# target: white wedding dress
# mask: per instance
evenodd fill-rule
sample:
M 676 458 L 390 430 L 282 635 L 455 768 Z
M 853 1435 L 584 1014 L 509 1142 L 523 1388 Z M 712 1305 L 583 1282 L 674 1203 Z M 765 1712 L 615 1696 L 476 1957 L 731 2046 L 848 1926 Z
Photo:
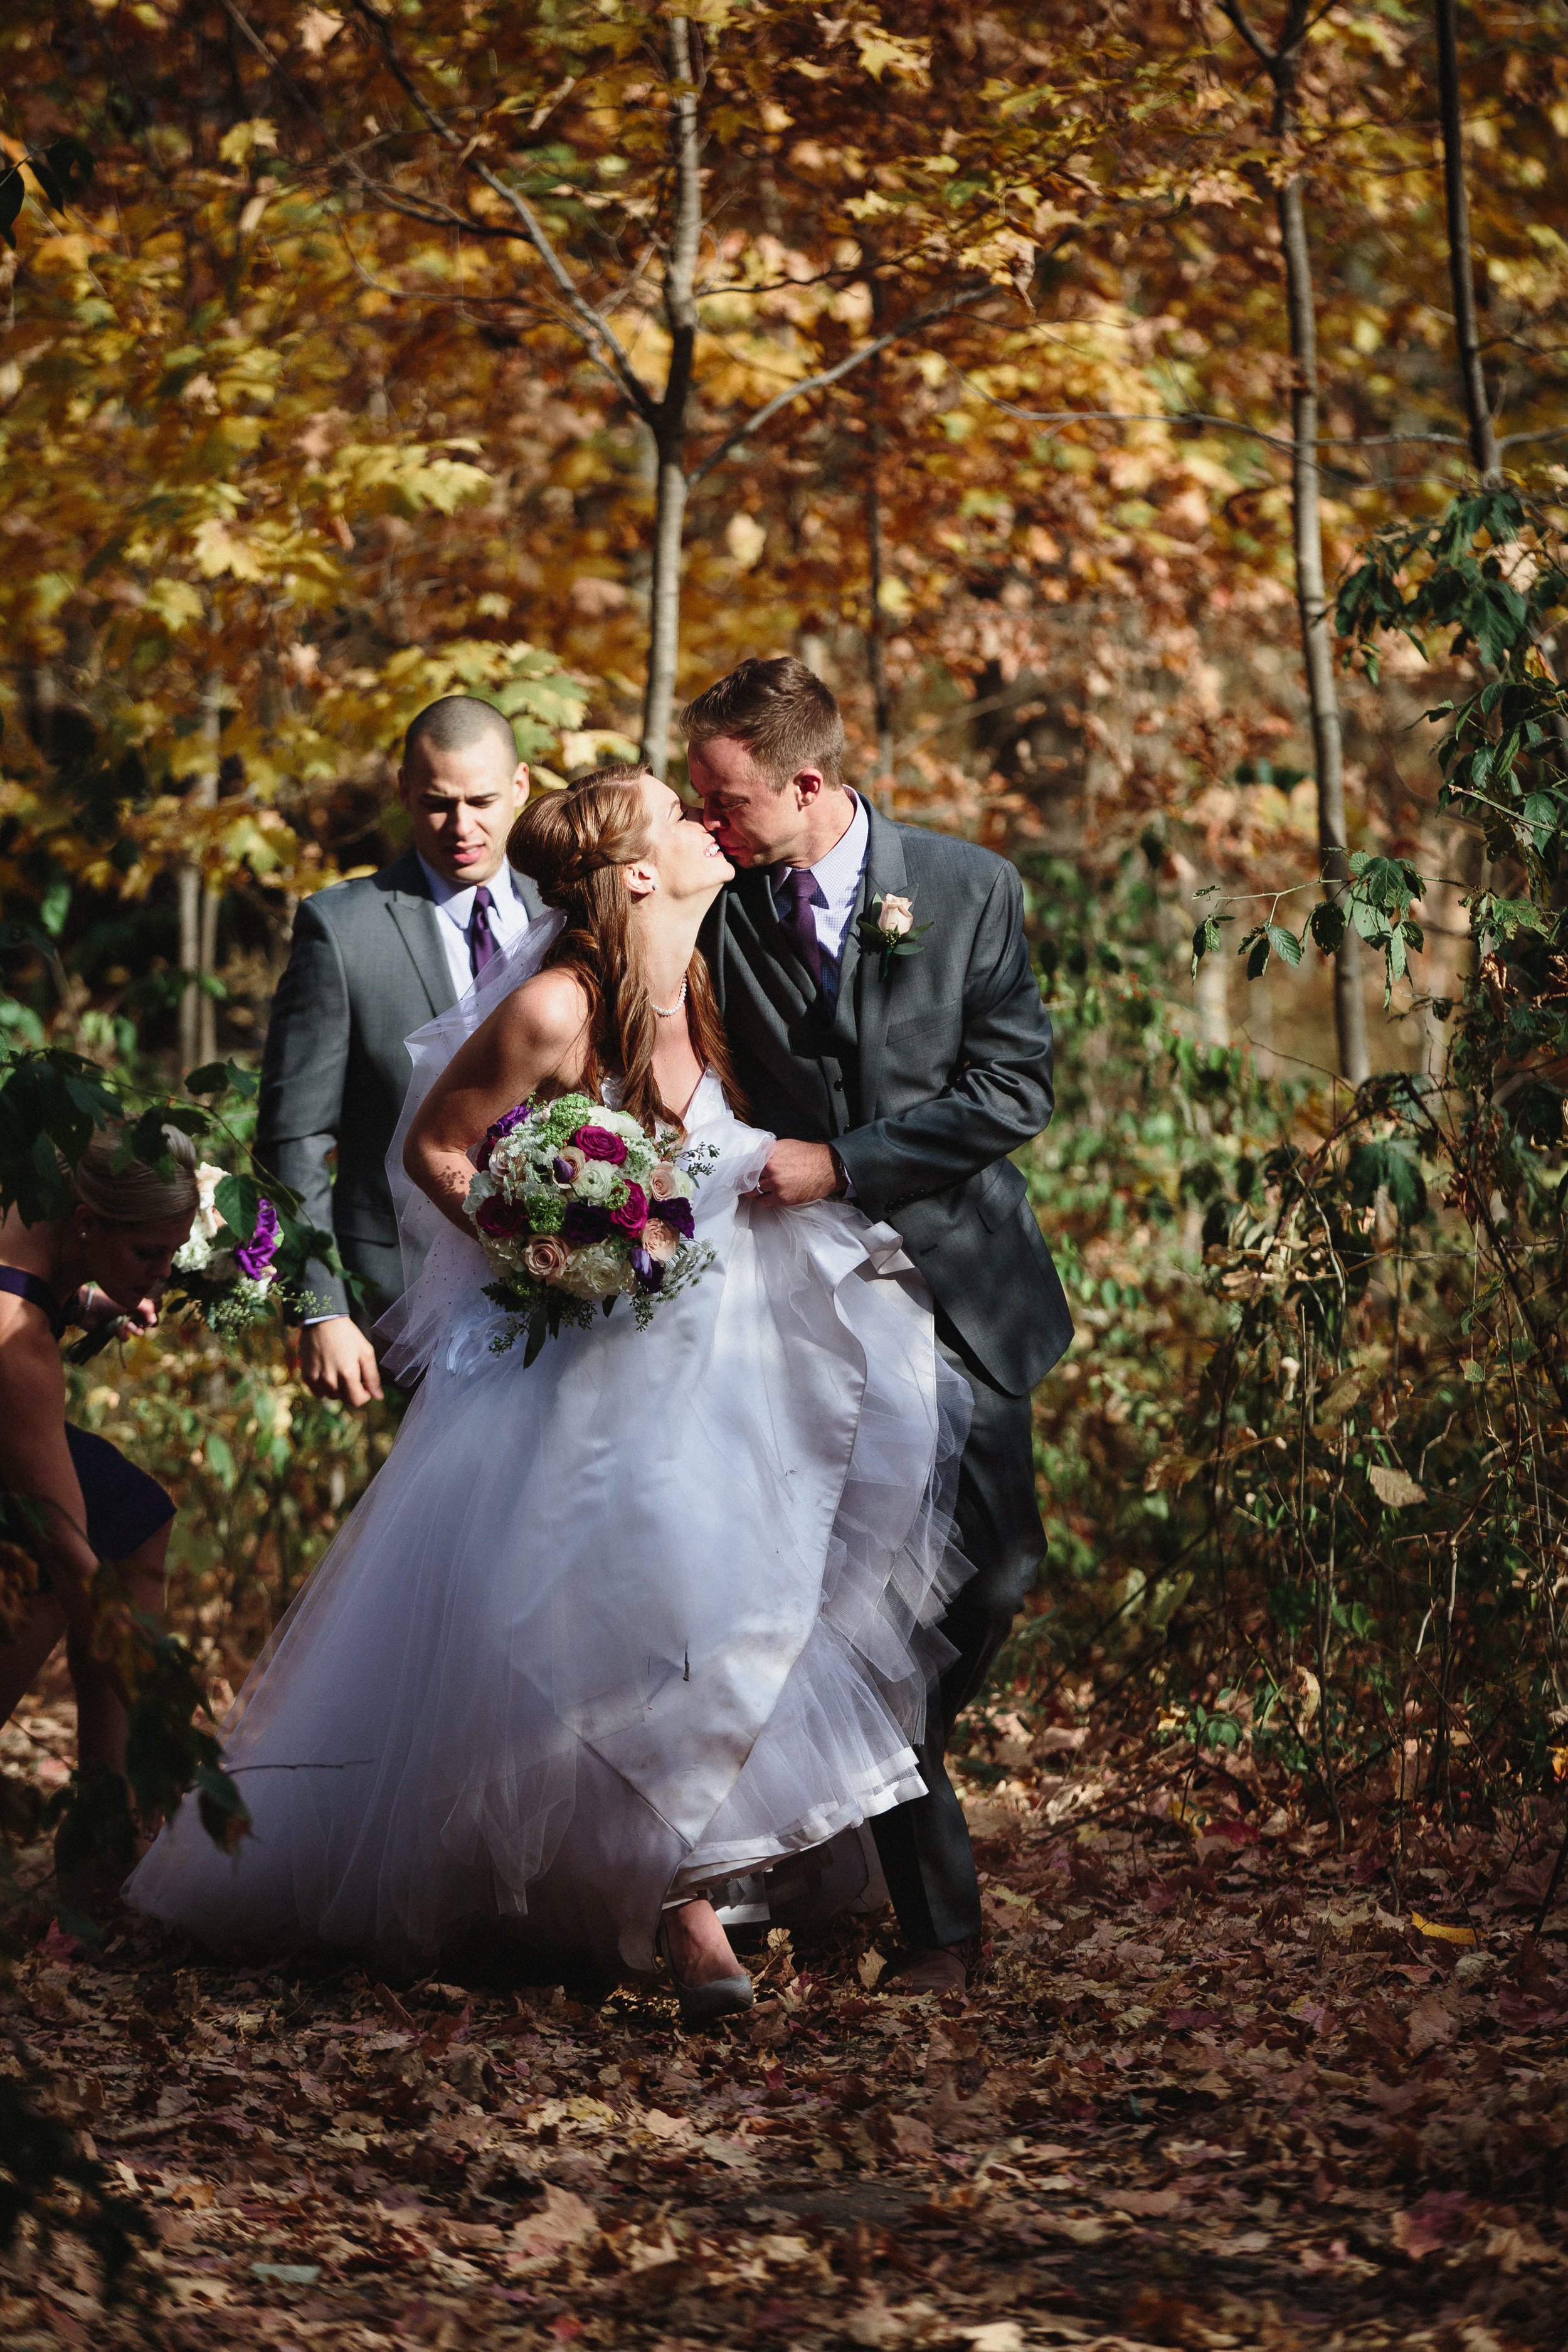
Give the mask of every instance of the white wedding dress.
M 483 1295 L 484 1257 L 401 1183 L 405 1254 L 425 1265 L 392 1318 L 394 1368 L 426 1367 L 389 1459 L 258 1659 L 222 1730 L 254 1827 L 230 1859 L 205 1836 L 189 1798 L 127 1883 L 129 1903 L 220 1947 L 350 1946 L 393 1966 L 418 1965 L 468 1926 L 499 1919 L 536 1957 L 647 1970 L 666 1901 L 766 1866 L 923 1792 L 913 1752 L 942 1642 L 931 1629 L 967 1568 L 951 1547 L 951 1504 L 969 1412 L 968 1390 L 937 1353 L 929 1297 L 892 1232 L 837 1202 L 781 1211 L 747 1197 L 773 1139 L 736 1119 L 710 1073 L 685 1116 L 690 1140 L 717 1153 L 694 1204 L 698 1234 L 717 1262 L 637 1331 L 626 1301 L 587 1330 L 565 1329 L 525 1369 L 522 1347 L 491 1350 L 504 1318 Z M 416 1072 L 404 1126 L 437 1069 L 500 995 L 535 971 L 556 926 L 536 924 L 500 971 L 409 1044 Z

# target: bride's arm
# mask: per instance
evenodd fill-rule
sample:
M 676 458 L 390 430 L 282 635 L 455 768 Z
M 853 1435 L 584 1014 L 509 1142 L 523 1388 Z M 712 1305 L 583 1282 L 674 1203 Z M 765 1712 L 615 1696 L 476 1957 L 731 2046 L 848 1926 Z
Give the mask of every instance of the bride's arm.
M 457 1052 L 431 1087 L 409 1129 L 403 1161 L 408 1176 L 458 1230 L 470 1237 L 472 1229 L 461 1208 L 474 1173 L 470 1154 L 495 1119 L 527 1098 L 543 1080 L 554 1077 L 570 1084 L 581 1068 L 587 1021 L 587 1003 L 580 983 L 565 971 L 546 970 L 508 996 Z

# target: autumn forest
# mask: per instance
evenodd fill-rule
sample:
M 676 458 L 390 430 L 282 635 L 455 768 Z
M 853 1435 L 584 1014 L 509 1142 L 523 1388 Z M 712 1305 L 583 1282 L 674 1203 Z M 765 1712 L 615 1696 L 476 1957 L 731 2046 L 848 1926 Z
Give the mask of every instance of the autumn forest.
M 397 747 L 424 705 L 467 693 L 505 714 L 538 797 L 610 761 L 637 761 L 690 797 L 679 706 L 748 656 L 794 654 L 839 698 L 850 785 L 883 817 L 982 845 L 1015 866 L 1057 1060 L 1054 1118 L 1016 1158 L 1078 1334 L 1032 1402 L 1045 1569 L 950 1749 L 979 1866 L 985 1932 L 966 1993 L 899 1995 L 887 1912 L 762 1934 L 753 2010 L 726 2032 L 683 2033 L 658 1987 L 531 1981 L 482 1953 L 405 1981 L 342 1953 L 221 1959 L 116 1901 L 139 1829 L 194 1790 L 220 1843 L 247 1829 L 218 1727 L 253 1661 L 394 1445 L 405 1396 L 356 1408 L 310 1392 L 286 1315 L 233 1328 L 176 1302 L 153 1330 L 67 1344 L 68 1413 L 157 1478 L 177 1503 L 162 1628 L 103 1601 L 132 1708 L 125 1775 L 83 1762 L 63 1647 L 0 1732 L 0 2318 L 15 2347 L 774 2347 L 1526 2352 L 1560 2344 L 1568 2185 L 1568 16 L 1562 0 L 8 0 L 0 40 L 0 1205 L 46 1221 L 96 1132 L 121 1121 L 156 1155 L 169 1120 L 226 1169 L 229 1240 L 255 1241 L 257 1072 L 301 907 L 405 852 Z M 28 1543 L 0 1543 L 0 1632 L 9 1638 L 37 1588 Z

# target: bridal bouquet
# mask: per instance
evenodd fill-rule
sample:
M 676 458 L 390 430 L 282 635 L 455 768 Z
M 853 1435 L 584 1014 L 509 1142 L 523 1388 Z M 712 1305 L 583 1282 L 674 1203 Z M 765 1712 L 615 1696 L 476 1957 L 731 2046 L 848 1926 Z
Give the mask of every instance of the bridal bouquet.
M 546 1101 L 530 1100 L 507 1112 L 486 1132 L 464 1206 L 497 1277 L 486 1292 L 512 1318 L 494 1347 L 502 1350 L 526 1333 L 526 1364 L 565 1323 L 586 1328 L 599 1308 L 608 1315 L 618 1297 L 629 1297 L 638 1328 L 647 1328 L 657 1304 L 699 1276 L 713 1261 L 712 1250 L 695 1246 L 692 1202 L 699 1154 L 670 1156 L 647 1137 L 637 1121 L 578 1093 Z

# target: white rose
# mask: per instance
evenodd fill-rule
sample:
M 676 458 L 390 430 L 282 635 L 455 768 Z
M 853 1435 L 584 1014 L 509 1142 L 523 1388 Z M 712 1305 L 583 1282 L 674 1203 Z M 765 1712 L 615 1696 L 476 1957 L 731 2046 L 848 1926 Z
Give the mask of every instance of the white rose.
M 608 1204 L 620 1181 L 620 1170 L 605 1161 L 586 1160 L 576 1175 L 572 1189 L 575 1197 L 586 1202 L 601 1205 Z
M 912 928 L 913 920 L 912 902 L 906 897 L 889 894 L 882 898 L 877 915 L 878 927 L 884 936 L 896 939 L 905 937 Z

